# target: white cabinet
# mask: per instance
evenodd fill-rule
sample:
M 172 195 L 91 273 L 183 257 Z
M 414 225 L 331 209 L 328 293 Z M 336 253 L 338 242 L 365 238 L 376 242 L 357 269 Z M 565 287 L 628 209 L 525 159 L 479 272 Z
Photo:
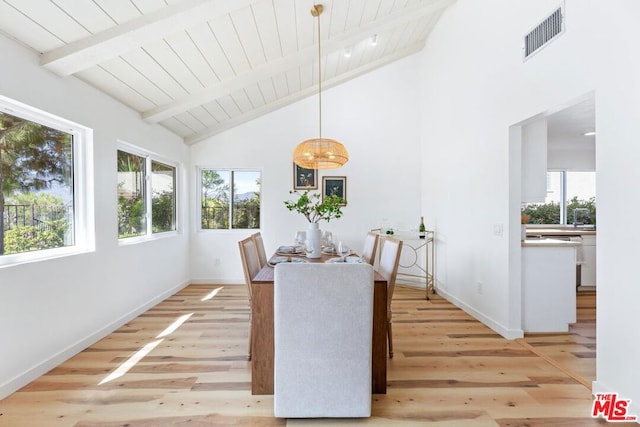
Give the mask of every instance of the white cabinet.
M 583 244 L 582 248 L 583 262 L 581 266 L 581 286 L 596 286 L 596 235 L 583 235 Z
M 522 202 L 544 202 L 547 194 L 547 122 L 544 118 L 535 122 L 527 124 L 522 127 L 522 145 L 521 156 L 522 180 L 521 184 L 522 198 Z
M 541 242 L 540 246 L 529 246 L 523 242 L 522 253 L 522 327 L 525 332 L 567 332 L 571 324 L 576 322 L 576 297 L 575 293 L 576 273 L 576 249 L 566 241 L 566 245 L 547 246 L 545 242 Z

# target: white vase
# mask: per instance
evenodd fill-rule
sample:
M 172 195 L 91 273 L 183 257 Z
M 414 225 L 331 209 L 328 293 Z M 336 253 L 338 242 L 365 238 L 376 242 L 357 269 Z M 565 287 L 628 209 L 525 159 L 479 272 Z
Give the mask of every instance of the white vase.
M 321 258 L 321 250 L 322 234 L 318 223 L 309 223 L 309 225 L 306 236 L 307 240 L 305 241 L 307 257 L 310 258 Z

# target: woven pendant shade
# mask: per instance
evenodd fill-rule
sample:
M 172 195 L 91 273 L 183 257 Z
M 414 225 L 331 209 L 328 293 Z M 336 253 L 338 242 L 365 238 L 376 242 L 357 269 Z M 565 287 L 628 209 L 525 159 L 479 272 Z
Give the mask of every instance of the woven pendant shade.
M 301 142 L 294 151 L 293 156 L 293 160 L 299 166 L 308 169 L 330 169 L 339 167 L 345 164 L 348 160 L 348 153 L 345 147 L 339 142 L 335 140 L 326 138 L 315 138 Z
M 318 45 L 318 70 L 319 132 L 319 137 L 306 140 L 298 144 L 293 153 L 293 161 L 299 166 L 306 169 L 328 169 L 337 168 L 345 164 L 349 159 L 347 150 L 341 143 L 336 140 L 322 137 L 322 89 L 321 66 L 321 48 L 320 15 L 323 11 L 323 6 L 320 4 L 315 4 L 311 10 L 311 15 L 318 19 L 317 35 Z

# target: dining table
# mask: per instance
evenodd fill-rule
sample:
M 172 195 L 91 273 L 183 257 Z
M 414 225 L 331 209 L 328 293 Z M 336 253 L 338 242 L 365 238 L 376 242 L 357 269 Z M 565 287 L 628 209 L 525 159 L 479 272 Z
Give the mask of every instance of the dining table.
M 251 368 L 251 390 L 253 395 L 264 395 L 273 394 L 274 390 L 274 265 L 268 262 L 259 271 L 252 280 L 251 287 L 251 345 L 252 349 Z M 379 272 L 375 271 L 374 276 L 373 322 L 372 335 L 372 393 L 379 394 L 386 394 L 387 378 L 387 281 Z M 320 258 L 307 258 L 302 254 L 292 254 L 287 261 L 308 262 L 328 262 L 337 255 L 323 253 Z M 280 255 L 276 253 L 270 259 Z

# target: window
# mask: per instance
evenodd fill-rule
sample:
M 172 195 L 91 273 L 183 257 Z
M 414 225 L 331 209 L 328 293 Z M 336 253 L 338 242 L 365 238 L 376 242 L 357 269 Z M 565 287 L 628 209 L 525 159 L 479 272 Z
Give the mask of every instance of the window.
M 260 196 L 261 176 L 260 171 L 207 169 L 202 169 L 200 173 L 201 193 L 201 229 L 260 229 Z
M 544 224 L 574 224 L 574 214 L 577 222 L 583 224 L 596 224 L 595 172 L 591 171 L 555 171 L 547 173 L 547 196 L 544 203 L 529 203 L 522 210 L 529 215 L 531 223 Z
M 87 228 L 88 218 L 86 214 L 90 196 L 80 196 L 80 190 L 87 186 L 84 167 L 90 130 L 65 120 L 0 96 L 0 214 L 0 264 L 4 265 L 88 249 L 93 236 L 88 236 Z
M 118 190 L 118 231 L 120 239 L 149 236 L 156 233 L 176 231 L 176 167 L 153 159 L 151 155 L 133 147 L 123 146 L 124 149 L 117 151 Z

